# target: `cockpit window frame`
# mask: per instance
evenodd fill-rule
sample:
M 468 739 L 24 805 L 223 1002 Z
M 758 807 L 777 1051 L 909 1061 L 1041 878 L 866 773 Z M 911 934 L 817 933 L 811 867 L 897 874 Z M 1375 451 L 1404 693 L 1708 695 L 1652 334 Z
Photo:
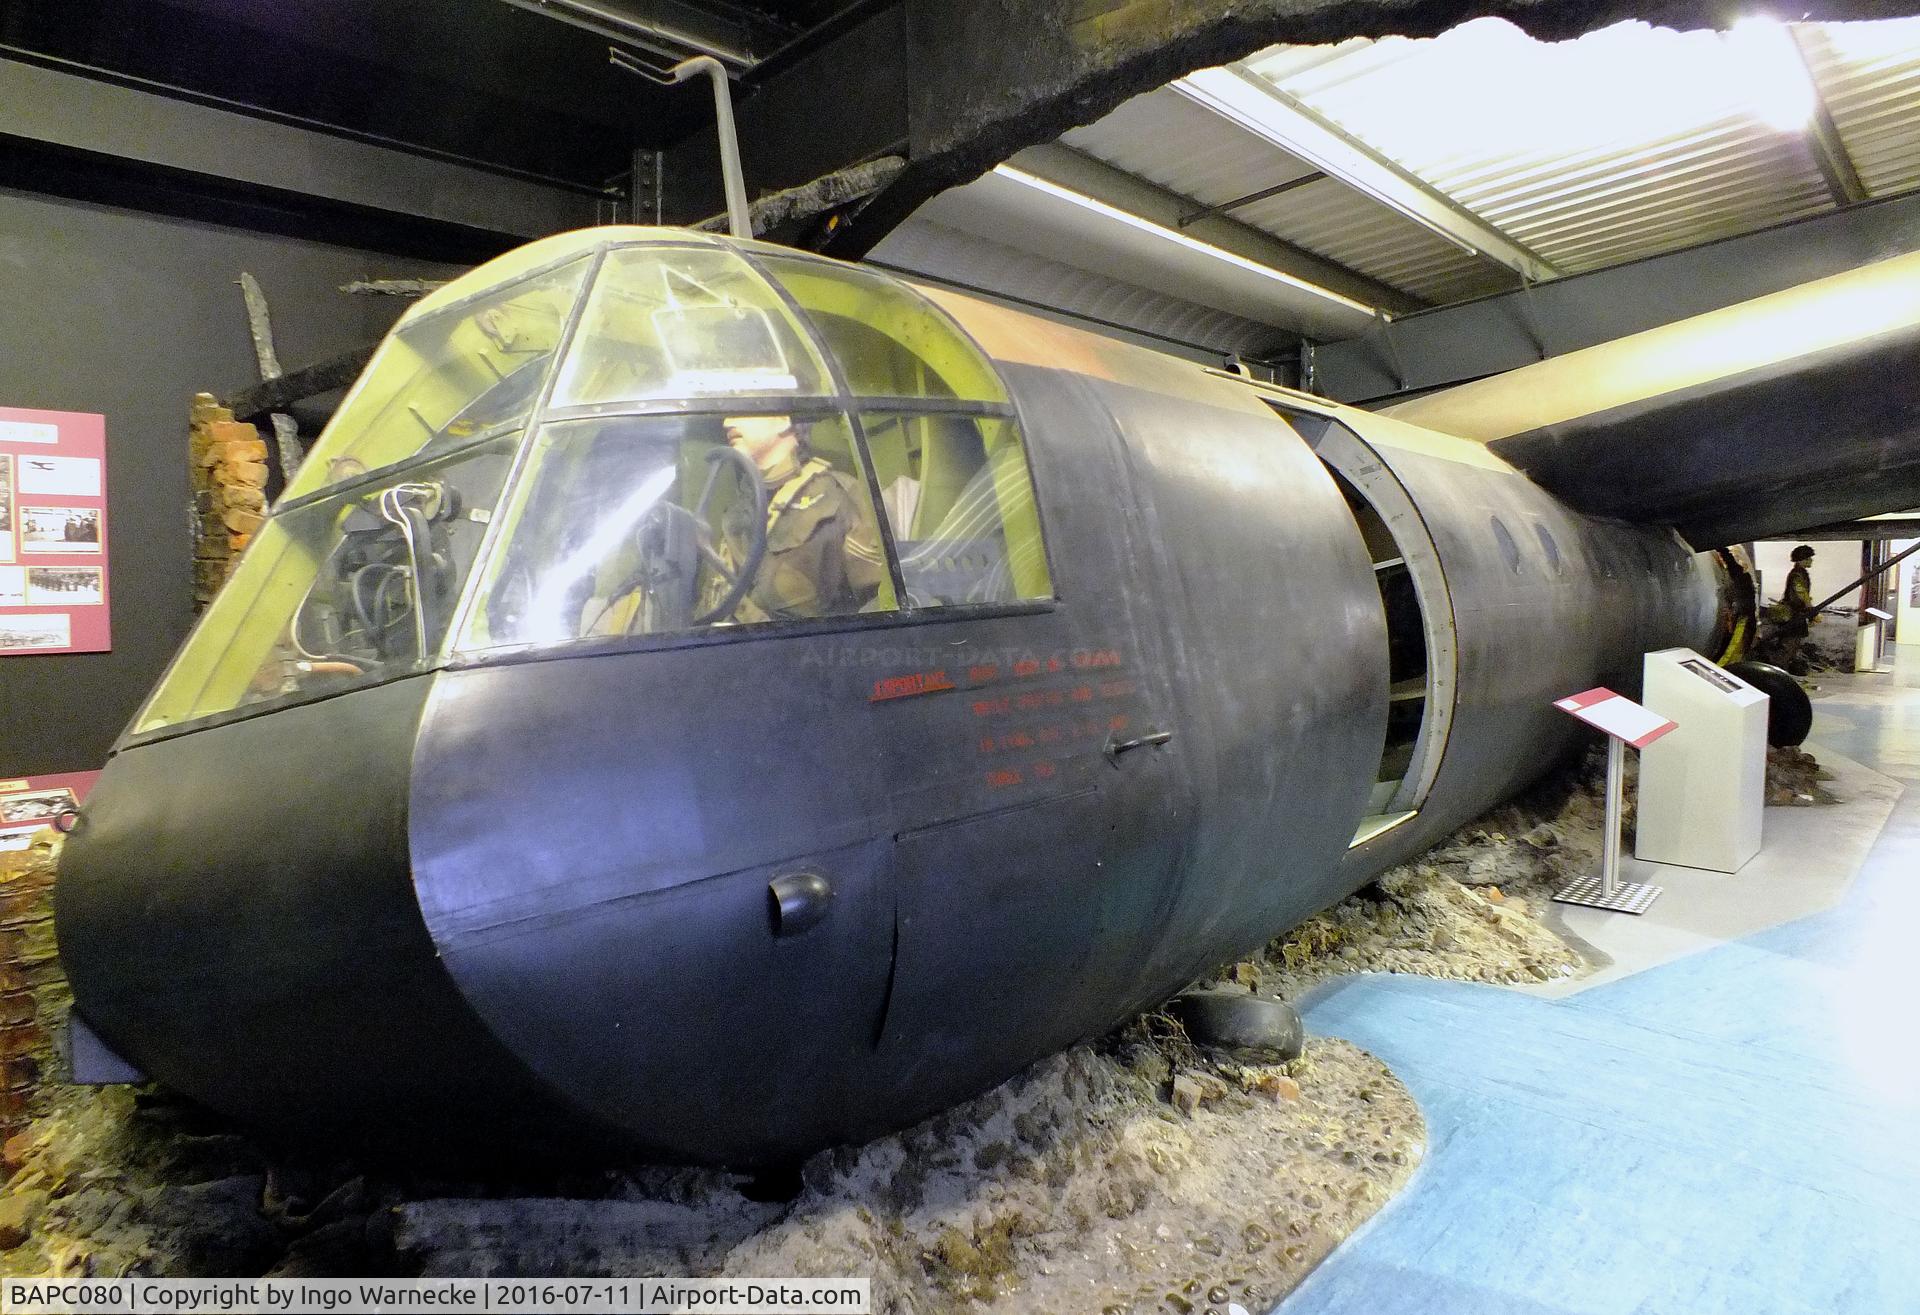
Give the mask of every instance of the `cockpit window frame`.
M 391 343 L 422 326 L 464 313 L 510 289 L 527 289 L 568 266 L 579 265 L 583 271 L 550 356 L 556 366 L 562 362 L 585 303 L 585 295 L 598 275 L 605 253 L 604 246 L 569 252 L 505 281 L 482 288 L 422 315 L 403 315 L 390 329 L 346 393 L 296 471 L 286 473 L 287 487 L 294 487 L 310 460 L 330 436 L 336 419 L 353 413 L 356 402 L 375 375 Z M 295 508 L 334 489 L 358 482 L 364 477 L 393 472 L 418 459 L 431 445 L 431 440 L 400 460 L 367 470 L 349 480 L 324 483 L 288 500 L 284 495 L 269 511 L 275 515 L 283 508 Z M 525 435 L 542 402 L 550 395 L 555 370 L 549 370 L 527 413 L 518 421 L 520 434 Z M 492 428 L 484 437 L 498 438 L 504 436 L 516 422 L 506 421 Z
M 774 277 L 766 265 L 743 251 L 743 256 L 758 275 L 769 284 L 812 339 L 812 345 L 825 364 L 836 395 L 848 420 L 854 442 L 859 452 L 863 479 L 877 526 L 897 613 L 905 609 L 909 595 L 904 583 L 898 548 L 882 494 L 862 418 L 855 406 L 847 374 L 841 362 L 828 350 L 824 336 L 785 284 Z
M 859 443 L 901 614 L 919 617 L 949 613 L 961 607 L 986 606 L 945 603 L 915 608 L 905 601 L 910 597 L 890 516 L 886 515 L 865 425 L 865 413 L 897 415 L 907 413 L 1006 417 L 1016 426 L 1029 489 L 1033 491 L 1034 514 L 1051 598 L 1017 601 L 1059 603 L 1058 580 L 1044 505 L 1039 494 L 1026 424 L 995 360 L 951 313 L 906 280 L 888 271 L 872 275 L 894 283 L 944 325 L 949 333 L 975 353 L 998 384 L 1004 401 L 913 396 L 854 395 L 844 370 L 825 333 L 789 289 L 751 250 L 741 254 L 775 287 L 812 336 L 844 400 Z M 840 264 L 812 253 L 781 250 L 781 260 L 798 260 L 836 271 Z
M 756 245 L 716 236 L 706 241 L 609 239 L 584 249 L 577 248 L 515 276 L 513 283 L 537 279 L 584 258 L 587 269 L 554 350 L 555 360 L 564 363 L 585 317 L 593 288 L 611 254 L 621 249 L 732 251 L 769 285 L 794 316 L 828 371 L 834 392 L 802 397 L 774 394 L 596 403 L 555 408 L 550 404 L 562 370 L 550 370 L 525 418 L 517 426 L 521 438 L 498 495 L 502 506 L 519 486 L 536 444 L 529 440 L 550 422 L 588 418 L 746 414 L 845 415 L 863 467 L 864 484 L 873 504 L 894 596 L 901 604 L 894 610 L 662 633 L 581 638 L 558 644 L 516 644 L 478 650 L 461 648 L 474 608 L 482 605 L 482 566 L 498 552 L 505 517 L 489 522 L 437 653 L 418 666 L 337 689 L 262 700 L 137 732 L 136 728 L 194 640 L 190 634 L 114 745 L 113 752 L 405 680 L 428 678 L 446 671 L 667 649 L 1050 613 L 1062 603 L 1052 535 L 1022 408 L 996 362 L 950 312 L 909 282 L 887 271 L 879 275 L 897 283 L 974 352 L 1001 382 L 1005 402 L 908 396 L 856 396 L 830 343 L 787 287 L 756 256 Z M 1006 418 L 1017 426 L 1051 595 L 998 602 L 909 606 L 897 542 L 878 487 L 864 417 L 866 412 L 940 414 Z M 273 506 L 273 515 L 387 480 L 417 463 L 444 461 L 450 454 L 501 440 L 509 425 L 444 450 L 413 456 Z M 415 318 L 402 317 L 393 332 L 462 312 L 498 293 L 505 284 L 493 284 Z M 777 255 L 837 270 L 840 262 L 781 247 Z M 364 381 L 364 374 L 342 402 L 342 410 Z

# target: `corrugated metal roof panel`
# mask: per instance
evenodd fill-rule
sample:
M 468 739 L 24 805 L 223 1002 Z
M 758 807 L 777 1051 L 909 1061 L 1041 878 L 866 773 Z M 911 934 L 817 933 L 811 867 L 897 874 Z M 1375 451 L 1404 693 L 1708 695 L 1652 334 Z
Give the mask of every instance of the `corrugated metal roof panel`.
M 1459 201 L 1571 273 L 1686 246 L 1831 209 L 1831 196 L 1800 140 L 1756 131 L 1746 124 L 1731 121 L 1690 139 L 1677 138 L 1641 152 L 1596 160 L 1544 177 L 1515 173 L 1468 186 L 1446 181 Z
M 1273 48 L 1242 65 L 1505 237 L 1570 273 L 1700 244 L 1828 210 L 1833 205 L 1802 130 L 1775 100 L 1795 85 L 1791 45 L 1774 42 L 1790 61 L 1772 78 L 1756 73 L 1756 47 L 1709 32 L 1678 32 L 1627 22 L 1569 43 L 1538 44 L 1505 22 L 1488 18 L 1431 39 L 1350 40 L 1331 47 Z M 1233 211 L 1234 219 L 1423 299 L 1442 304 L 1512 287 L 1513 273 L 1344 183 L 1321 179 Z M 1302 158 L 1171 88 L 1131 99 L 1101 121 L 1066 133 L 1063 143 L 1206 207 L 1312 173 Z M 1806 62 L 1870 193 L 1880 196 L 1920 186 L 1920 18 L 1868 23 L 1794 25 Z M 985 231 L 964 238 L 951 227 L 916 225 L 901 238 L 917 260 L 948 262 L 943 276 L 995 287 L 1085 314 L 1245 351 L 1269 332 L 1231 314 L 1130 285 L 1124 268 L 1103 277 L 1031 250 L 1016 251 Z
M 1311 167 L 1289 153 L 1235 127 L 1167 87 L 1130 99 L 1098 122 L 1064 133 L 1060 142 L 1208 207 L 1312 173 Z
M 1876 198 L 1920 187 L 1920 17 L 1863 22 L 1795 24 L 1810 67 L 1844 145 L 1868 193 Z
M 1292 154 L 1226 120 L 1172 90 L 1165 88 L 1132 99 L 1102 120 L 1064 135 L 1061 142 L 1204 205 L 1219 205 L 1275 185 L 1312 175 L 1313 168 Z M 1231 217 L 1422 299 L 1445 301 L 1511 286 L 1498 267 L 1336 182 L 1319 181 L 1231 211 Z
M 1007 164 L 927 202 L 915 216 L 995 242 L 1003 242 L 1032 254 L 1285 330 L 1327 339 L 1360 330 L 1372 322 L 1375 312 L 1368 304 L 1143 219 L 1094 197 Z
M 1026 252 L 916 216 L 890 233 L 871 255 L 878 262 L 1057 310 L 1069 316 L 1101 321 L 1220 354 L 1263 358 L 1288 342 L 1288 336 L 1272 327 Z
M 1442 303 L 1514 287 L 1516 282 L 1503 269 L 1477 257 L 1413 221 L 1336 182 L 1325 179 L 1244 208 L 1237 217 L 1287 241 L 1430 301 Z
M 1502 20 L 1482 19 L 1433 39 L 1354 40 L 1332 48 L 1277 48 L 1246 61 L 1246 67 L 1472 213 L 1569 273 L 1670 250 L 1818 212 L 1831 204 L 1802 134 L 1768 126 L 1747 48 L 1711 32 L 1677 32 L 1629 22 L 1564 43 L 1537 43 Z

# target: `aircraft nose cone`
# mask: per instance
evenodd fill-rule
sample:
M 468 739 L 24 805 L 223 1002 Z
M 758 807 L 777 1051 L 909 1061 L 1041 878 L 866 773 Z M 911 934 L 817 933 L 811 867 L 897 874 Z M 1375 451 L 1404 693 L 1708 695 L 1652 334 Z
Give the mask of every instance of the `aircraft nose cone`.
M 542 1099 L 531 1081 L 476 1021 L 440 965 L 414 900 L 407 841 L 408 775 L 414 736 L 429 680 L 417 678 L 122 749 L 108 765 L 64 851 L 56 891 L 56 928 L 77 1011 L 109 1046 L 157 1080 L 242 1121 L 302 1135 L 339 1131 L 370 1136 L 441 1139 L 457 1131 L 463 1111 L 534 1110 Z M 415 1110 L 437 1113 L 409 1128 Z

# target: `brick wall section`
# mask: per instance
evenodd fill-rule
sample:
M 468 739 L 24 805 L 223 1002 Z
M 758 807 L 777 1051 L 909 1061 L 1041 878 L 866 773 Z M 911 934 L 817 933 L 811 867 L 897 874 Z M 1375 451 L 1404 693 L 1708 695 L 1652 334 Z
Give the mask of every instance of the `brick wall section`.
M 55 944 L 51 906 L 59 839 L 52 831 L 41 831 L 29 850 L 0 852 L 0 1139 L 23 1127 L 36 1110 L 41 1085 L 55 1078 L 58 1028 L 64 1020 L 70 998 Z
M 204 607 L 228 577 L 240 552 L 265 519 L 268 468 L 266 443 L 253 425 L 239 421 L 209 393 L 194 397 L 190 434 L 194 494 L 197 519 L 194 572 L 195 607 Z

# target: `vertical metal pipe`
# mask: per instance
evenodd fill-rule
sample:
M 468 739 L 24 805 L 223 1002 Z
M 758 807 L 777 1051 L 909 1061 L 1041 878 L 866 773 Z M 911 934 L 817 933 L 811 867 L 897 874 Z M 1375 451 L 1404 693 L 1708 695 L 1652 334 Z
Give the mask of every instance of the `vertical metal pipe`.
M 1622 812 L 1624 741 L 1609 734 L 1602 864 L 1602 897 L 1609 900 L 1614 896 L 1618 881 L 1619 855 Z
M 680 82 L 704 71 L 713 83 L 718 143 L 720 150 L 730 234 L 737 238 L 749 238 L 753 236 L 733 115 L 726 69 L 719 61 L 709 56 L 698 56 L 674 66 L 671 71 L 674 82 Z

